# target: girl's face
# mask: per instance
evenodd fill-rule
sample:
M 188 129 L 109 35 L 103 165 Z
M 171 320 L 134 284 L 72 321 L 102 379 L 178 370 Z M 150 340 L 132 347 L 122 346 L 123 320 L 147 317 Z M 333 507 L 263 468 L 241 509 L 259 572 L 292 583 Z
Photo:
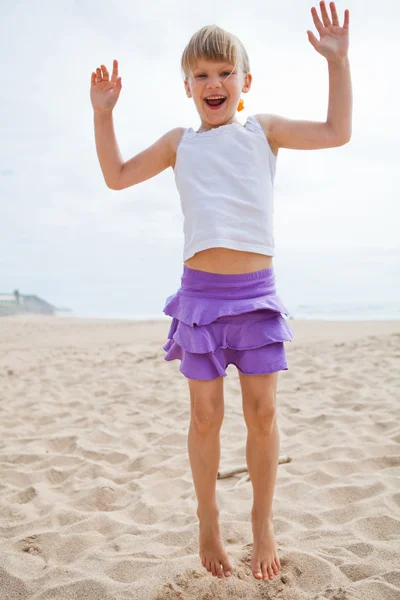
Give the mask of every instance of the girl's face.
M 193 72 L 185 82 L 185 88 L 188 97 L 193 99 L 204 129 L 234 122 L 236 122 L 236 113 L 241 94 L 243 92 L 247 93 L 250 89 L 252 77 L 250 73 L 244 75 L 238 68 L 234 68 L 234 65 L 228 62 L 216 62 L 200 59 L 195 66 Z M 213 96 L 224 96 L 225 100 L 218 108 L 214 108 L 207 103 L 206 99 Z

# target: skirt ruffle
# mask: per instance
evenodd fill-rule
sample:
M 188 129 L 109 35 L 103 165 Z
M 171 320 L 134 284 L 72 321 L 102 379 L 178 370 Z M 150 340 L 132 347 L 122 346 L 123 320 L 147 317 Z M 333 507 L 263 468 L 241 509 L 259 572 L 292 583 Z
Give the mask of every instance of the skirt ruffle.
M 292 341 L 292 332 L 286 320 L 279 314 L 246 313 L 245 315 L 238 315 L 242 318 L 232 317 L 217 320 L 211 323 L 206 327 L 201 326 L 192 328 L 178 319 L 173 318 L 168 335 L 169 342 L 164 346 L 165 351 L 170 349 L 174 342 L 187 351 L 197 353 L 215 352 L 218 348 L 230 348 L 236 350 L 245 350 L 252 349 L 276 342 Z
M 167 343 L 162 347 L 166 353 L 165 360 L 181 359 L 180 371 L 187 377 L 193 379 L 213 379 L 220 376 L 225 377 L 227 365 L 234 364 L 243 374 L 263 374 L 288 369 L 283 342 L 292 341 L 293 333 L 285 317 L 289 314 L 286 307 L 275 291 L 273 271 L 265 270 L 269 276 L 263 279 L 255 274 L 256 280 L 229 281 L 222 276 L 218 279 L 204 282 L 205 275 L 198 275 L 199 280 L 195 279 L 197 273 L 202 272 L 185 269 L 185 273 L 191 275 L 187 279 L 182 278 L 182 287 L 174 294 L 167 297 L 163 312 L 172 317 Z
M 279 296 L 274 292 L 267 295 L 262 295 L 258 297 L 244 298 L 238 297 L 241 291 L 235 290 L 236 294 L 234 298 L 212 297 L 213 296 L 202 297 L 201 292 L 197 294 L 190 291 L 186 291 L 181 289 L 174 294 L 167 297 L 163 312 L 167 315 L 171 316 L 192 327 L 206 325 L 213 322 L 217 319 L 224 316 L 232 316 L 246 313 L 261 310 L 274 314 L 278 313 L 288 316 L 289 312 Z

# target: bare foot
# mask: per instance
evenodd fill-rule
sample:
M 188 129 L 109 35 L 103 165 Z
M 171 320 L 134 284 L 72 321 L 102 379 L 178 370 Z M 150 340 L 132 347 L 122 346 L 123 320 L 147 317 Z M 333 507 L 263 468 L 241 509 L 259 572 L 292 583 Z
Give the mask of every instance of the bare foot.
M 251 556 L 251 566 L 254 577 L 259 580 L 273 580 L 275 575 L 277 575 L 281 567 L 278 555 L 277 547 L 274 534 L 272 522 L 264 517 L 257 517 L 252 513 L 253 544 L 253 548 Z
M 215 576 L 222 577 L 222 573 L 228 577 L 228 572 L 232 573 L 232 567 L 228 556 L 223 547 L 218 520 L 219 516 L 219 512 L 207 512 L 199 513 L 199 510 L 197 514 L 199 518 L 199 543 L 200 547 L 199 554 L 204 567 Z

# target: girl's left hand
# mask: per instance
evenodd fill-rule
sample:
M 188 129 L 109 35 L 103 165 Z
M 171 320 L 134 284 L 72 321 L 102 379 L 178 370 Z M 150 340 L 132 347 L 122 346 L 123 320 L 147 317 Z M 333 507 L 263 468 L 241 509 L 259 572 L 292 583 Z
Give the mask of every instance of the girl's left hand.
M 316 8 L 312 7 L 311 11 L 315 26 L 320 36 L 319 41 L 310 30 L 307 30 L 309 40 L 315 49 L 329 61 L 344 57 L 348 54 L 349 40 L 349 10 L 345 10 L 343 27 L 340 27 L 336 8 L 334 2 L 330 2 L 330 7 L 332 15 L 332 23 L 326 9 L 325 2 L 321 1 L 320 6 L 323 22 L 319 18 Z

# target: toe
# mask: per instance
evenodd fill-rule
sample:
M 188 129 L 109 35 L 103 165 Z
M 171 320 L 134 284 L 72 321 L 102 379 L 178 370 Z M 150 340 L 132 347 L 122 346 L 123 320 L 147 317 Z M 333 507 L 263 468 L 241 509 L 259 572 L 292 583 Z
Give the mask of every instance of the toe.
M 206 559 L 206 568 L 208 572 L 212 572 L 210 560 L 208 559 Z
M 216 570 L 218 578 L 222 578 L 223 573 L 222 572 L 222 565 L 220 563 L 216 563 Z
M 217 572 L 215 560 L 214 559 L 211 563 L 211 568 L 213 576 L 217 576 Z
M 222 569 L 224 573 L 225 576 L 228 577 L 232 575 L 232 568 L 229 562 L 226 562 L 222 564 Z
M 261 567 L 259 563 L 253 572 L 254 577 L 259 580 L 261 580 L 263 577 L 261 570 Z
M 269 579 L 268 569 L 267 571 L 267 566 L 264 562 L 262 565 L 262 573 L 264 581 Z
M 279 572 L 279 569 L 276 558 L 272 563 L 272 568 L 276 576 Z
M 271 565 L 268 565 L 268 574 L 270 579 L 272 580 L 274 577 L 274 575 L 273 570 Z

